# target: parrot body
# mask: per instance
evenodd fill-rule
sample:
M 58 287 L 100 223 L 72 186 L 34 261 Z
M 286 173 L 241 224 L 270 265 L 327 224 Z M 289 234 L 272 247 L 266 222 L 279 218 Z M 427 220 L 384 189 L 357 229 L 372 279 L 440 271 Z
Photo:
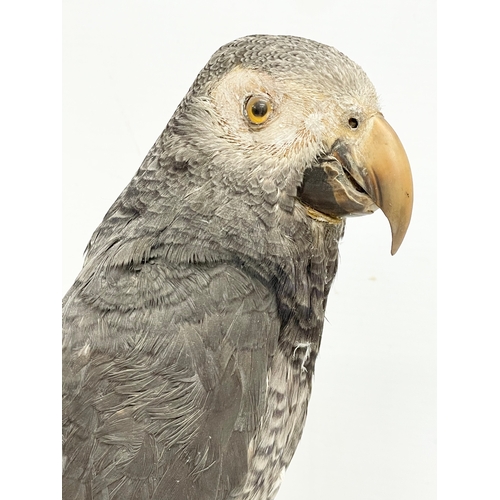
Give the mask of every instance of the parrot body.
M 240 39 L 219 49 L 204 68 L 129 185 L 113 205 L 90 240 L 83 269 L 63 301 L 63 500 L 272 500 L 299 441 L 305 421 L 316 357 L 320 346 L 327 297 L 338 264 L 338 243 L 344 233 L 344 215 L 372 212 L 379 205 L 391 222 L 396 251 L 409 223 L 408 209 L 400 210 L 403 194 L 395 201 L 379 167 L 375 168 L 375 184 L 363 170 L 354 168 L 357 152 L 385 123 L 379 113 L 375 91 L 363 71 L 335 49 L 301 38 L 257 35 Z M 411 203 L 411 184 L 401 182 Z M 370 163 L 369 155 L 362 153 L 358 163 Z

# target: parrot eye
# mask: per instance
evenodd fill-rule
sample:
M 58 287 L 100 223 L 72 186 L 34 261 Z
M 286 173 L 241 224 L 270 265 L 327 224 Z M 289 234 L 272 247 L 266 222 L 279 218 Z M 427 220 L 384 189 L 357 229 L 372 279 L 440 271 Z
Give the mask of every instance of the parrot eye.
M 356 129 L 357 128 L 359 124 L 357 119 L 352 117 L 348 120 L 349 125 L 352 129 Z
M 245 113 L 249 121 L 254 124 L 261 124 L 265 122 L 269 117 L 272 110 L 272 106 L 270 101 L 267 96 L 252 96 L 248 98 L 245 104 Z

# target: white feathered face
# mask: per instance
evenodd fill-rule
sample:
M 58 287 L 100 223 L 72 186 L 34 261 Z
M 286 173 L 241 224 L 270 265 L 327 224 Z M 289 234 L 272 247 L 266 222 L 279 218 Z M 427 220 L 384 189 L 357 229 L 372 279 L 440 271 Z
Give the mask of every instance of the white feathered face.
M 303 169 L 305 165 L 311 165 L 314 158 L 330 149 L 336 138 L 351 134 L 353 142 L 360 134 L 359 127 L 368 117 L 378 112 L 378 105 L 373 93 L 369 92 L 366 98 L 346 95 L 339 97 L 340 92 L 332 85 L 330 89 L 317 82 L 313 86 L 307 78 L 298 78 L 296 74 L 275 76 L 263 71 L 238 66 L 221 78 L 210 94 L 210 103 L 211 111 L 217 119 L 216 127 L 219 138 L 239 147 L 240 153 L 248 157 L 269 158 L 273 167 L 283 161 Z

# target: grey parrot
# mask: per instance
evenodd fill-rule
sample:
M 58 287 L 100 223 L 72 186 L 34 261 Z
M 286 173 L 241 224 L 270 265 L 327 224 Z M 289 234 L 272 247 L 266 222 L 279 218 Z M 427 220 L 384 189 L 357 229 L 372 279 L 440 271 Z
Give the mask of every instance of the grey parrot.
M 376 91 L 363 70 L 335 48 L 294 36 L 253 35 L 236 40 L 220 48 L 203 68 L 137 172 L 93 234 L 87 248 L 83 268 L 63 301 L 63 499 L 73 500 L 273 500 L 300 439 L 305 422 L 316 358 L 320 347 L 327 297 L 338 266 L 338 248 L 347 216 L 369 214 L 380 208 L 388 219 L 392 232 L 392 254 L 398 250 L 410 222 L 413 194 L 410 164 L 399 138 L 380 112 Z

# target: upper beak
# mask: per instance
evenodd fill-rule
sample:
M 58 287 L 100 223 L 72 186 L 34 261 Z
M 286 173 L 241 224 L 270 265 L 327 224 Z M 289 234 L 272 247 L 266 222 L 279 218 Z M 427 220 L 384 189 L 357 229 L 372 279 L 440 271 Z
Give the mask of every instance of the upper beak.
M 303 203 L 328 216 L 361 215 L 372 212 L 379 206 L 389 221 L 392 233 L 391 255 L 395 254 L 401 245 L 410 222 L 413 202 L 413 186 L 410 165 L 404 148 L 396 133 L 380 113 L 367 120 L 365 124 L 366 129 L 358 142 L 350 146 L 345 142 L 340 140 L 336 141 L 328 157 L 320 159 L 319 167 L 313 167 L 305 172 L 303 184 L 298 191 L 299 198 Z

